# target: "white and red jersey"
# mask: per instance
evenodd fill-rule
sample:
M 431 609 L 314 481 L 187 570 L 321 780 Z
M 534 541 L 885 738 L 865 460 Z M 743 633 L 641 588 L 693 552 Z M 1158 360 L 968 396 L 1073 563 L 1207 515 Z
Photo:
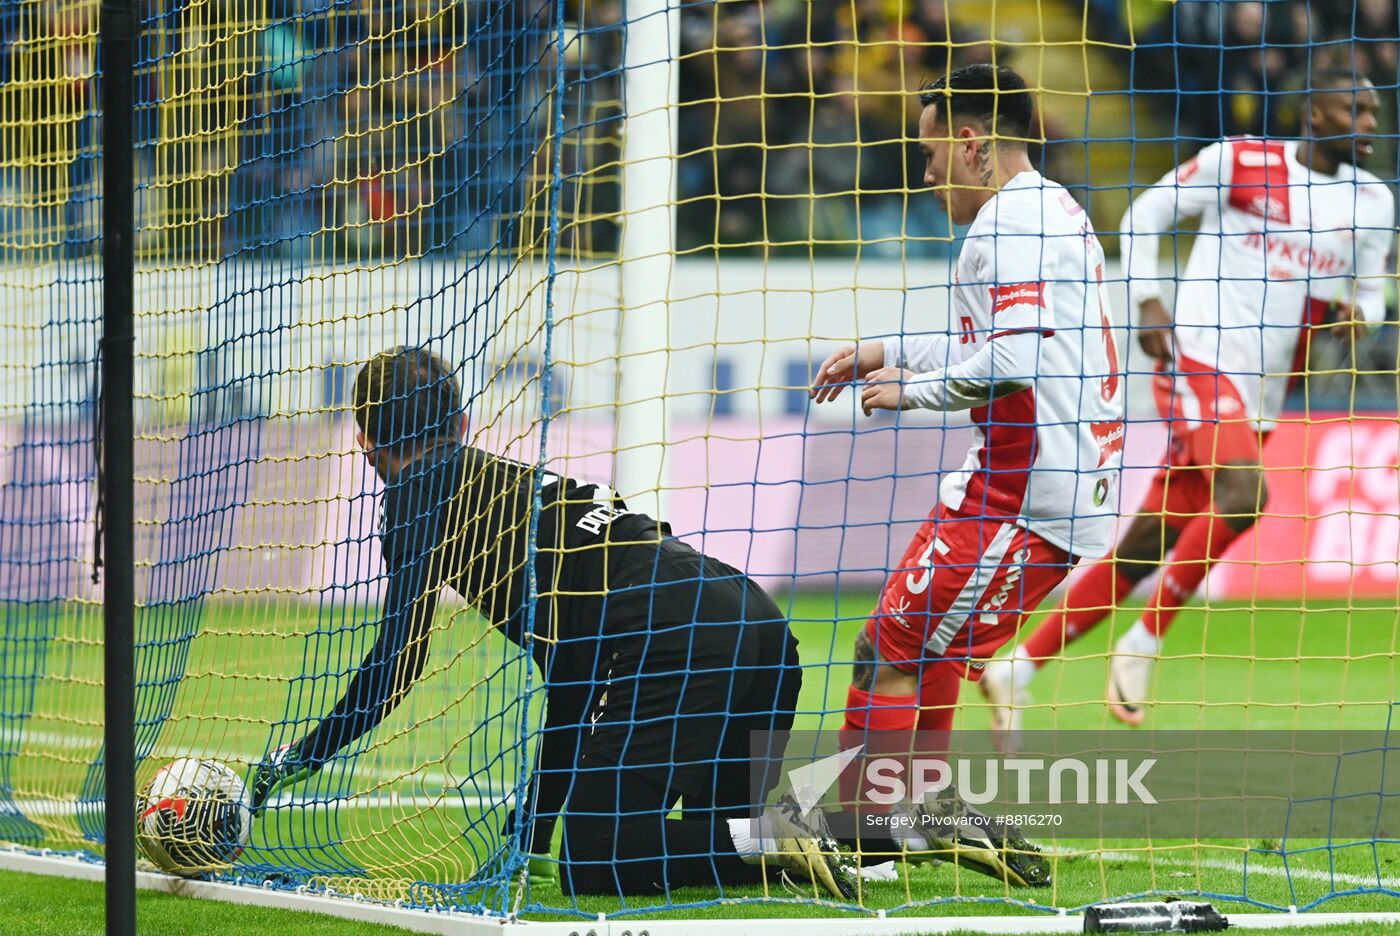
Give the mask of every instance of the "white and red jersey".
M 954 335 L 898 338 L 886 343 L 886 361 L 920 373 L 905 385 L 905 401 L 917 407 L 972 410 L 975 440 L 961 469 L 944 477 L 939 496 L 948 508 L 966 514 L 1016 517 L 1019 524 L 1079 558 L 1105 555 L 1112 543 L 1124 426 L 1121 381 L 1104 278 L 1104 254 L 1085 211 L 1062 186 L 1031 170 L 1017 175 L 983 206 L 968 230 L 958 262 L 950 312 Z
M 1383 320 L 1386 258 L 1395 237 L 1393 192 L 1374 175 L 1345 163 L 1331 176 L 1312 171 L 1297 161 L 1298 143 L 1239 137 L 1208 146 L 1138 197 L 1123 220 L 1122 252 L 1132 306 L 1160 294 L 1164 279 L 1173 279 L 1174 267 L 1163 278 L 1158 261 L 1160 234 L 1174 232 L 1181 217 L 1200 217 L 1199 231 L 1185 268 L 1177 279 L 1174 332 L 1177 354 L 1202 367 L 1231 375 L 1250 417 L 1267 429 L 1282 409 L 1291 376 L 1303 370 L 1306 343 L 1300 340 L 1307 325 L 1317 323 L 1331 302 L 1355 302 L 1369 322 Z M 1191 418 L 1190 388 L 1182 387 L 1182 402 Z

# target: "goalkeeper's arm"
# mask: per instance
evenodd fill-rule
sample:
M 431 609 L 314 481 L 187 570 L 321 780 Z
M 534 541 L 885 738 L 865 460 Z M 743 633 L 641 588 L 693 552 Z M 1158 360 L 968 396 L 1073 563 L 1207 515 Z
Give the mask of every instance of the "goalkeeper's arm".
M 427 587 L 430 548 L 414 560 L 400 565 L 391 573 L 377 638 L 361 662 L 344 694 L 313 731 L 284 751 L 277 752 L 256 769 L 251 785 L 252 807 L 258 810 L 278 787 L 297 781 L 318 769 L 338 751 L 369 732 L 395 709 L 422 673 L 428 654 L 429 638 L 438 589 Z
M 586 719 L 603 686 L 595 682 L 552 685 L 548 691 L 545 716 L 536 753 L 536 769 L 526 798 L 528 817 L 532 822 L 528 827 L 526 844 L 530 852 L 539 855 L 550 854 L 554 827 L 568 795 L 581 757 L 582 744 L 586 735 Z

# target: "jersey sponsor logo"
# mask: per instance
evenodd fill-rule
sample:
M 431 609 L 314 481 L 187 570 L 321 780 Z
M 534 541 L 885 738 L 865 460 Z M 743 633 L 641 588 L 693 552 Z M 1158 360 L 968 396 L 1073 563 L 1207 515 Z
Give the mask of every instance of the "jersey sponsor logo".
M 1200 167 L 1198 156 L 1194 156 L 1189 160 L 1177 168 L 1175 177 L 1177 184 L 1185 184 L 1198 174 Z
M 1238 154 L 1239 165 L 1246 167 L 1268 167 L 1285 165 L 1282 152 L 1269 149 L 1261 150 L 1241 147 Z
M 1044 294 L 1046 283 L 1042 282 L 1012 284 L 988 287 L 993 305 L 992 314 L 995 315 L 1017 305 L 1032 305 L 1045 308 Z
M 1122 452 L 1124 446 L 1125 430 L 1125 424 L 1122 420 L 1091 422 L 1091 432 L 1100 453 L 1098 467 L 1103 467 L 1116 454 Z
M 1274 221 L 1288 223 L 1290 219 L 1288 170 L 1283 155 L 1283 144 L 1262 141 L 1242 140 L 1234 144 L 1234 163 L 1229 200 L 1231 206 L 1238 210 Z
M 1247 204 L 1243 206 L 1249 212 L 1268 219 L 1286 222 L 1289 220 L 1289 213 L 1286 201 L 1278 196 L 1265 193 L 1254 193 L 1249 198 Z
M 1293 265 L 1297 268 L 1286 278 L 1296 276 L 1332 276 L 1345 274 L 1349 267 L 1349 262 L 1331 251 L 1310 243 L 1319 232 L 1304 232 L 1299 236 L 1307 241 L 1296 241 L 1294 237 L 1256 232 L 1252 232 L 1244 236 L 1245 248 L 1256 249 L 1262 248 L 1269 260 Z M 1351 231 L 1331 232 L 1344 241 L 1350 241 L 1354 235 Z
M 1059 202 L 1068 215 L 1072 217 L 1082 213 L 1084 209 L 1073 197 L 1068 191 L 1061 190 L 1058 195 Z

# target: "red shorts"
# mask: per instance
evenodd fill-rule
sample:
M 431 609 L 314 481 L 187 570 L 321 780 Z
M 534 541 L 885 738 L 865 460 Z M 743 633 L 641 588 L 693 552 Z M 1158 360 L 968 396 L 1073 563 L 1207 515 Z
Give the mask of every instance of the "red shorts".
M 940 505 L 922 526 L 910 544 L 898 568 L 891 575 L 866 630 L 882 661 L 911 672 L 922 663 L 945 661 L 962 662 L 966 678 L 977 680 L 986 661 L 1017 632 L 1027 615 L 1064 579 L 1075 560 L 1069 553 L 1014 523 L 1013 519 L 955 512 Z
M 1260 463 L 1262 445 L 1266 434 L 1262 434 L 1249 416 L 1242 397 L 1231 376 L 1179 355 L 1168 374 L 1160 368 L 1153 385 L 1157 404 L 1170 429 L 1166 464 L 1155 476 L 1140 512 L 1150 514 L 1162 514 L 1167 524 L 1178 529 L 1194 517 L 1211 511 L 1213 472 L 1219 466 L 1235 463 Z

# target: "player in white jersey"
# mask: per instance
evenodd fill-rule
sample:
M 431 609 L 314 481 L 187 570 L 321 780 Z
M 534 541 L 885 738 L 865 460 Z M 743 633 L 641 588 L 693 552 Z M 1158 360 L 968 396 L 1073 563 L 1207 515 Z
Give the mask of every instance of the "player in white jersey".
M 1008 660 L 991 663 L 980 687 L 995 706 L 994 723 L 1014 739 L 1022 708 L 1031 701 L 1025 687 L 1038 665 L 1099 622 L 1171 553 L 1171 559 L 1143 616 L 1116 644 L 1107 692 L 1111 713 L 1130 726 L 1140 724 L 1161 636 L 1217 558 L 1258 517 L 1268 499 L 1260 449 L 1282 408 L 1289 384 L 1304 368 L 1312 328 L 1323 325 L 1349 342 L 1383 317 L 1387 255 L 1395 237 L 1395 204 L 1391 189 L 1356 163 L 1371 152 L 1378 102 L 1374 88 L 1345 69 L 1314 72 L 1306 138 L 1289 142 L 1242 138 L 1211 144 L 1138 197 L 1123 220 L 1122 248 L 1131 299 L 1141 309 L 1141 347 L 1157 361 L 1156 398 L 1171 431 L 1167 460 L 1114 556 L 1079 575 L 1062 604 Z M 1174 318 L 1161 301 L 1161 285 L 1174 271 L 1159 268 L 1159 241 L 1185 217 L 1200 218 L 1199 232 L 1176 292 Z
M 839 349 L 822 364 L 811 394 L 818 403 L 834 399 L 853 378 L 864 378 L 861 401 L 865 412 L 918 408 L 971 411 L 975 437 L 962 468 L 943 479 L 938 504 L 909 547 L 855 645 L 856 674 L 848 695 L 847 730 L 947 730 L 963 678 L 977 680 L 983 665 L 1081 557 L 1101 557 L 1111 545 L 1123 432 L 1120 375 L 1103 282 L 1104 254 L 1085 211 L 1062 186 L 1035 172 L 1026 152 L 1032 105 L 1023 81 L 1010 69 L 973 66 L 955 71 L 923 94 L 919 133 L 929 183 L 956 224 L 969 224 L 951 292 L 950 333 L 911 335 Z

